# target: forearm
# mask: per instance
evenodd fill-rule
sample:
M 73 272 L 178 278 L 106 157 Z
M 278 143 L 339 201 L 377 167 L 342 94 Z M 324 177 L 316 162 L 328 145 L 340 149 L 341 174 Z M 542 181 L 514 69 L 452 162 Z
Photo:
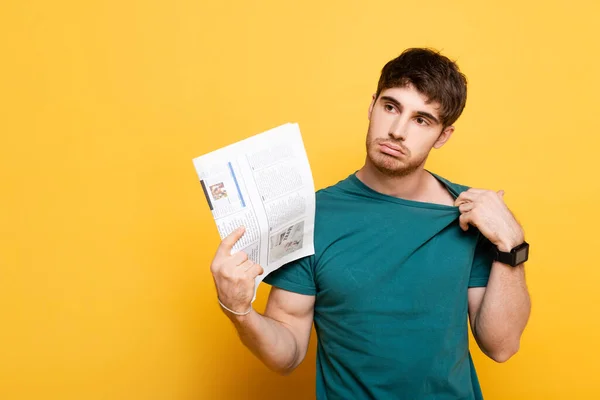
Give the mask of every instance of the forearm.
M 258 358 L 270 369 L 284 375 L 289 374 L 300 362 L 299 347 L 296 339 L 291 330 L 286 327 L 283 323 L 260 314 L 253 309 L 248 315 L 242 316 L 236 316 L 231 314 L 227 314 L 237 330 L 242 343 Z
M 499 362 L 504 362 L 518 351 L 521 337 L 527 323 L 530 313 L 530 299 L 526 285 L 524 268 L 523 264 L 513 267 L 494 261 L 486 290 L 481 305 L 474 321 L 474 335 L 481 349 L 490 357 Z

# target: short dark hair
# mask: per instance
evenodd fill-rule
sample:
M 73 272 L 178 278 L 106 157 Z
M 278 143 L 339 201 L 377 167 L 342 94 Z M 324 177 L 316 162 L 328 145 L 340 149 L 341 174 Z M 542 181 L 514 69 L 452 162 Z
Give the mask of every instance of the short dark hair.
M 376 98 L 378 98 L 382 90 L 397 87 L 405 87 L 411 84 L 418 91 L 427 97 L 429 102 L 438 102 L 440 106 L 440 118 L 444 126 L 450 126 L 459 118 L 466 104 L 467 90 L 467 81 L 465 75 L 461 73 L 456 63 L 452 61 L 435 50 L 426 48 L 409 48 L 396 58 L 388 62 L 382 69 L 377 89 Z

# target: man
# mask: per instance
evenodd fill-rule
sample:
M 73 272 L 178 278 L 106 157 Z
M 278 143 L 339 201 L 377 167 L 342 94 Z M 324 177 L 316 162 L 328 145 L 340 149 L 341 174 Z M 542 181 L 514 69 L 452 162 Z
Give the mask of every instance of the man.
M 242 342 L 271 369 L 287 375 L 305 358 L 313 321 L 318 337 L 317 368 L 317 399 L 483 399 L 468 347 L 468 316 L 474 337 L 482 351 L 497 362 L 504 362 L 516 353 L 531 310 L 523 266 L 528 254 L 523 230 L 503 201 L 503 192 L 469 188 L 454 183 L 423 168 L 431 148 L 440 148 L 449 140 L 466 102 L 466 79 L 453 61 L 430 49 L 409 49 L 385 65 L 368 111 L 367 157 L 363 168 L 336 184 L 316 192 L 315 253 L 272 272 L 264 281 L 273 286 L 263 316 L 251 308 L 255 277 L 264 270 L 241 253 L 230 255 L 231 248 L 244 232 L 242 227 L 223 240 L 211 265 L 220 304 L 239 332 Z

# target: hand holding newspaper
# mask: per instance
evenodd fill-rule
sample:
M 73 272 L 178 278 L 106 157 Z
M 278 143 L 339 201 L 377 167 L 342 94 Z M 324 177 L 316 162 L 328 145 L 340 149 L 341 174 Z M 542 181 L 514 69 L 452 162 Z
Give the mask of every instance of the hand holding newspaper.
M 239 226 L 245 226 L 245 234 L 234 246 L 232 252 L 245 251 L 250 260 L 261 265 L 265 271 L 255 279 L 254 302 L 259 284 L 267 275 L 290 261 L 314 254 L 315 191 L 312 175 L 298 125 L 288 123 L 196 158 L 193 162 L 221 239 L 227 236 Z

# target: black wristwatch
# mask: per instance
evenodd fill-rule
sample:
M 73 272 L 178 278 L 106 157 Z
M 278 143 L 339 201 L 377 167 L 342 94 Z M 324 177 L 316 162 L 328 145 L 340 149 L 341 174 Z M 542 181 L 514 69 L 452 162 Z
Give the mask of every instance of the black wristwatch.
M 515 247 L 509 252 L 502 252 L 496 248 L 496 253 L 495 260 L 500 262 L 514 267 L 523 263 L 528 260 L 529 252 L 529 244 L 524 241 L 523 243 Z

